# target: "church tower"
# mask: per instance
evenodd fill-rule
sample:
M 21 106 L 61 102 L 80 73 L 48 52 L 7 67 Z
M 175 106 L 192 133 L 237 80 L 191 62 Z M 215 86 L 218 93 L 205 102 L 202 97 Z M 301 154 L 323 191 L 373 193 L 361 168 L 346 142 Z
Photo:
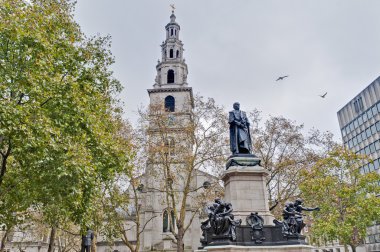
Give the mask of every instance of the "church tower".
M 179 37 L 180 33 L 180 26 L 176 21 L 176 17 L 173 10 L 170 18 L 170 22 L 165 26 L 166 36 L 165 40 L 161 45 L 161 60 L 158 60 L 156 67 L 157 72 L 153 89 L 148 89 L 148 93 L 150 97 L 150 104 L 157 104 L 161 103 L 167 111 L 174 112 L 172 117 L 175 118 L 175 114 L 186 112 L 192 108 L 193 96 L 192 88 L 188 86 L 187 80 L 188 70 L 187 65 L 183 56 L 184 49 L 183 44 Z
M 169 22 L 165 27 L 165 40 L 161 45 L 161 57 L 156 66 L 157 74 L 152 88 L 147 90 L 150 98 L 150 115 L 148 137 L 150 146 L 169 146 L 164 154 L 158 155 L 153 150 L 149 155 L 144 175 L 140 179 L 145 186 L 141 193 L 141 223 L 148 223 L 142 235 L 141 251 L 176 251 L 175 239 L 172 233 L 170 223 L 174 223 L 175 229 L 174 210 L 168 206 L 167 194 L 164 193 L 166 184 L 170 183 L 178 195 L 182 195 L 181 191 L 184 183 L 182 174 L 185 170 L 186 165 L 181 158 L 181 153 L 193 150 L 189 138 L 184 139 L 186 134 L 184 129 L 191 125 L 191 113 L 194 105 L 192 88 L 188 86 L 187 79 L 188 69 L 183 56 L 184 46 L 180 38 L 180 26 L 176 21 L 176 17 L 173 9 Z M 184 247 L 186 251 L 196 250 L 199 245 L 200 235 L 200 221 L 198 215 L 194 219 L 184 238 Z M 204 175 L 197 171 L 193 173 L 192 183 L 196 188 L 207 179 Z M 186 205 L 186 219 L 188 222 L 195 211 L 191 206 L 191 199 Z M 171 170 L 169 178 L 164 168 L 169 165 Z M 161 117 L 156 115 L 161 114 L 163 121 L 157 123 L 154 118 Z M 166 126 L 166 131 L 162 134 L 162 124 Z M 164 162 L 161 158 L 166 155 L 168 161 Z
M 176 21 L 176 17 L 173 11 L 170 17 L 170 22 L 165 26 L 166 32 L 166 39 L 161 45 L 161 49 L 162 59 L 158 63 L 156 67 L 157 71 L 157 75 L 155 81 L 154 88 L 187 87 L 187 75 L 188 73 L 187 66 L 183 57 L 184 50 L 182 41 L 179 39 L 180 27 Z

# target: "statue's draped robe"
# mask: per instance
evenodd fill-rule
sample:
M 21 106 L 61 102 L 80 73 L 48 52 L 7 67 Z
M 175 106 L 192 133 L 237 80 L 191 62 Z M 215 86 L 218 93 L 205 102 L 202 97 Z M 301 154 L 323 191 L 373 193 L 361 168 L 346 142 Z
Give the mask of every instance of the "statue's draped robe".
M 233 154 L 246 153 L 252 153 L 251 148 L 251 141 L 249 129 L 249 122 L 246 116 L 245 112 L 238 110 L 234 110 L 230 112 L 229 113 L 230 135 L 230 148 Z M 240 126 L 237 125 L 236 122 L 238 122 L 242 125 Z

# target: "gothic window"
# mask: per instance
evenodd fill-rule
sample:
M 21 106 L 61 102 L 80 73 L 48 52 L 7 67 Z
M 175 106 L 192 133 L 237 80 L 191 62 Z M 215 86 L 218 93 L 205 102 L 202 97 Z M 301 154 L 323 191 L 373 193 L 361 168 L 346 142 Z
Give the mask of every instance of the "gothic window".
M 172 96 L 167 96 L 165 99 L 165 110 L 169 112 L 174 112 L 175 110 L 175 98 Z
M 168 214 L 166 210 L 163 212 L 163 232 L 168 232 L 169 230 L 169 223 Z
M 176 58 L 180 57 L 179 56 L 179 50 L 177 50 L 176 53 Z
M 170 69 L 169 71 L 168 69 L 167 79 L 167 83 L 174 83 L 174 70 Z
M 171 217 L 169 221 L 169 210 L 164 210 L 163 215 L 163 232 L 171 232 L 172 230 L 172 225 L 174 228 L 175 224 L 175 220 L 174 213 L 175 212 L 171 211 L 170 212 Z M 170 224 L 172 223 L 173 225 Z
M 173 54 L 174 54 L 173 49 L 170 49 L 170 56 L 168 57 L 173 58 L 174 57 Z

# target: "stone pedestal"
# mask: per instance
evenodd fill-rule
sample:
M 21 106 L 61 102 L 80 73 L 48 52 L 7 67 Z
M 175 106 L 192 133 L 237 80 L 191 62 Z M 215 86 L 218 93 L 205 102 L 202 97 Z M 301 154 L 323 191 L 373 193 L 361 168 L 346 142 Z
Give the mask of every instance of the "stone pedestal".
M 293 245 L 271 246 L 242 246 L 226 245 L 224 246 L 211 246 L 198 250 L 195 251 L 198 252 L 312 252 L 313 247 L 308 245 Z
M 268 195 L 266 187 L 266 176 L 270 175 L 267 170 L 260 166 L 260 160 L 256 157 L 230 157 L 227 163 L 227 168 L 222 177 L 223 182 L 224 180 L 225 192 L 225 201 L 231 203 L 233 207 L 233 213 L 236 219 L 242 219 L 242 225 L 246 224 L 246 217 L 250 215 L 251 212 L 258 212 L 264 219 L 264 225 L 274 225 L 273 222 L 274 217 L 269 210 Z

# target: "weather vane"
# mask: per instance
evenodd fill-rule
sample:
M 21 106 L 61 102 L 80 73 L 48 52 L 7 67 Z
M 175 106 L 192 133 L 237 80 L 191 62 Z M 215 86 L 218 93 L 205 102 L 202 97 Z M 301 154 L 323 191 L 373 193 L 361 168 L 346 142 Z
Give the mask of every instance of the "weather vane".
M 170 4 L 170 6 L 172 9 L 172 13 L 174 13 L 175 7 L 175 5 L 174 4 Z

